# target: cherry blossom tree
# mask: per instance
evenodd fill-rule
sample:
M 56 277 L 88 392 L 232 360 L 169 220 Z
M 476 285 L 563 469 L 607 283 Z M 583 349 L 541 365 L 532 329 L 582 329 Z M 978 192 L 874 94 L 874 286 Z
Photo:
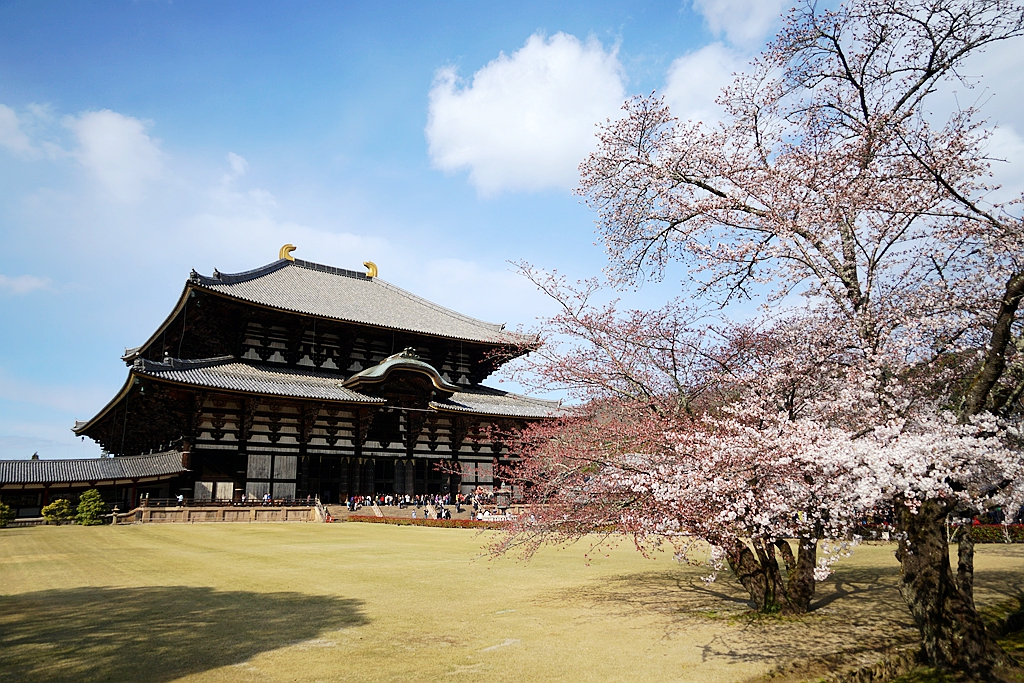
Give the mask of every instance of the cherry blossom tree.
M 823 523 L 835 527 L 845 517 L 825 510 L 821 488 L 833 481 L 803 446 L 794 450 L 809 424 L 794 421 L 816 389 L 809 377 L 778 366 L 758 375 L 757 397 L 746 375 L 769 362 L 778 365 L 780 337 L 742 326 L 730 326 L 676 300 L 655 311 L 618 311 L 616 303 L 597 306 L 589 301 L 600 289 L 594 280 L 573 289 L 561 279 L 522 265 L 522 272 L 561 305 L 561 312 L 545 323 L 541 348 L 520 369 L 518 381 L 545 389 L 562 388 L 581 401 L 583 408 L 556 424 L 540 425 L 520 436 L 513 451 L 525 456 L 505 477 L 527 488 L 535 512 L 500 543 L 499 552 L 517 546 L 531 552 L 539 543 L 574 539 L 584 534 L 611 530 L 629 532 L 644 550 L 668 541 L 680 557 L 692 559 L 693 537 L 713 542 L 761 611 L 806 612 L 813 596 L 816 547 Z M 789 349 L 803 370 L 812 371 L 817 355 L 799 341 L 815 338 L 790 326 Z M 782 370 L 791 380 L 767 381 Z M 796 554 L 785 539 L 798 537 Z M 789 453 L 786 467 L 779 464 L 780 453 Z M 728 448 L 709 448 L 709 443 L 728 444 Z M 673 476 L 677 486 L 664 485 Z
M 935 117 L 935 96 L 952 82 L 974 85 L 960 73 L 966 59 L 991 44 L 1024 34 L 1024 8 L 1001 0 L 852 0 L 833 12 L 808 3 L 792 11 L 776 41 L 720 97 L 727 116 L 719 125 L 677 121 L 658 97 L 637 97 L 626 103 L 624 118 L 601 127 L 598 150 L 581 165 L 581 193 L 597 212 L 614 282 L 625 285 L 662 276 L 668 263 L 684 263 L 693 280 L 692 298 L 725 307 L 739 298 L 767 292 L 768 305 L 779 305 L 772 322 L 758 326 L 708 325 L 677 301 L 661 311 L 618 313 L 586 305 L 594 285 L 568 293 L 541 281 L 566 306 L 552 329 L 578 342 L 569 354 L 541 356 L 534 369 L 589 401 L 586 412 L 552 430 L 524 435 L 522 478 L 533 482 L 534 500 L 547 503 L 546 518 L 509 536 L 508 544 L 603 529 L 632 531 L 641 543 L 671 542 L 684 554 L 688 537 L 710 540 L 760 603 L 796 612 L 811 599 L 806 577 L 814 562 L 814 541 L 848 538 L 859 515 L 871 510 L 890 510 L 898 533 L 902 592 L 920 630 L 930 663 L 986 676 L 1008 660 L 979 619 L 973 600 L 973 547 L 965 536 L 955 574 L 949 562 L 944 523 L 950 514 L 976 514 L 990 505 L 1018 505 L 1023 474 L 1018 424 L 1024 383 L 1019 305 L 1024 292 L 1024 232 L 1018 202 L 994 202 L 984 124 L 972 106 Z M 786 536 L 800 538 L 796 557 L 783 541 Z M 784 582 L 774 552 L 779 552 L 790 573 Z M 806 305 L 793 309 L 793 294 L 805 296 Z

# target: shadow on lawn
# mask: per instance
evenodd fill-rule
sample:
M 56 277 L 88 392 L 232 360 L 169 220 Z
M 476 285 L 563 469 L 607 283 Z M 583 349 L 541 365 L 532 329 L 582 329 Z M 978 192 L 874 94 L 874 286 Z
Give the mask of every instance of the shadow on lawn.
M 550 601 L 599 605 L 625 618 L 655 613 L 663 616 L 664 638 L 684 642 L 700 649 L 703 661 L 814 665 L 826 672 L 845 663 L 875 656 L 876 652 L 895 646 L 914 646 L 920 637 L 898 588 L 899 566 L 895 562 L 886 566 L 864 567 L 838 565 L 833 575 L 818 585 L 810 614 L 800 617 L 757 616 L 744 590 L 729 571 L 720 572 L 715 582 L 706 585 L 699 577 L 708 571 L 699 567 L 680 566 L 673 569 L 617 575 L 592 584 L 549 596 Z M 982 607 L 1006 602 L 1016 596 L 1024 576 L 1024 568 L 1019 572 L 989 569 L 978 574 L 977 594 Z M 823 673 L 808 670 L 809 677 Z
M 918 635 L 897 588 L 898 566 L 866 569 L 842 567 L 827 581 L 818 585 L 812 613 L 800 618 L 757 615 L 744 590 L 728 571 L 720 572 L 715 582 L 706 585 L 699 577 L 707 572 L 703 568 L 681 567 L 674 571 L 658 571 L 620 575 L 562 595 L 562 599 L 600 604 L 626 617 L 654 613 L 664 615 L 664 638 L 682 639 L 699 648 L 703 661 L 756 662 L 803 660 L 842 653 L 847 655 L 871 651 L 895 643 L 912 642 Z
M 0 596 L 0 681 L 23 683 L 39 681 L 167 681 L 198 672 L 242 662 L 262 652 L 307 640 L 326 632 L 368 623 L 360 611 L 361 601 L 328 596 L 313 596 L 290 592 L 266 593 L 217 591 L 204 587 L 163 587 L 62 589 Z

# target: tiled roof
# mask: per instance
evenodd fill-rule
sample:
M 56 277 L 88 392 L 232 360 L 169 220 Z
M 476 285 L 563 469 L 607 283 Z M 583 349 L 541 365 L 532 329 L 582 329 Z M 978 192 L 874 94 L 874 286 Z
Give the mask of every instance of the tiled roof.
M 486 415 L 531 418 L 549 418 L 561 416 L 565 412 L 560 406 L 560 402 L 532 398 L 478 385 L 471 388 L 462 389 L 446 400 L 432 402 L 431 407 L 444 411 L 452 411 Z
M 326 317 L 339 320 L 462 340 L 496 343 L 525 343 L 532 340 L 517 334 L 502 331 L 504 326 L 485 322 L 460 314 L 416 296 L 378 278 L 370 278 L 365 273 L 341 269 L 300 260 L 291 261 L 283 259 L 257 269 L 237 274 L 224 274 L 214 271 L 213 278 L 193 273 L 190 282 L 202 288 L 239 299 L 289 311 Z
M 345 389 L 339 376 L 292 368 L 278 368 L 265 364 L 256 365 L 237 361 L 232 356 L 201 360 L 171 360 L 162 364 L 137 358 L 133 369 L 137 374 L 196 386 L 286 397 L 382 404 L 384 399 Z M 447 400 L 431 402 L 431 406 L 438 410 L 500 416 L 534 418 L 554 417 L 563 414 L 559 403 L 514 394 L 480 385 L 461 388 Z
M 342 387 L 342 377 L 291 368 L 277 368 L 266 365 L 257 365 L 236 361 L 232 356 L 201 360 L 182 360 L 172 359 L 167 362 L 152 362 L 140 358 L 135 360 L 134 371 L 138 374 L 189 385 L 250 393 L 279 396 L 361 403 L 384 403 L 383 399 L 366 395 Z
M 119 480 L 125 480 L 172 475 L 187 471 L 182 465 L 182 454 L 178 451 L 169 451 L 157 454 L 138 456 L 86 459 L 40 460 L 0 460 L 0 484 L 38 484 L 83 483 Z

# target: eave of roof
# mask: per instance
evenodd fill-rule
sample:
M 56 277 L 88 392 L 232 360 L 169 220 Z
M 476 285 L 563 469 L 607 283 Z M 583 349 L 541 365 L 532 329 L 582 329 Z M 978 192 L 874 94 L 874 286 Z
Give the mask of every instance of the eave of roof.
M 443 401 L 432 401 L 430 407 L 440 412 L 453 412 L 487 416 L 507 417 L 533 419 L 553 419 L 567 414 L 560 401 L 553 401 L 524 396 L 480 385 L 464 388 Z

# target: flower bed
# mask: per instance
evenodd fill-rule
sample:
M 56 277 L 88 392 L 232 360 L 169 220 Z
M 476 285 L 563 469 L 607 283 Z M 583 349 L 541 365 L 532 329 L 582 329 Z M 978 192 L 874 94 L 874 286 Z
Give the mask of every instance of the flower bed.
M 375 523 L 401 525 L 452 528 L 499 529 L 506 527 L 504 522 L 451 519 L 440 520 L 434 519 L 419 519 L 354 515 L 347 518 L 349 522 Z

